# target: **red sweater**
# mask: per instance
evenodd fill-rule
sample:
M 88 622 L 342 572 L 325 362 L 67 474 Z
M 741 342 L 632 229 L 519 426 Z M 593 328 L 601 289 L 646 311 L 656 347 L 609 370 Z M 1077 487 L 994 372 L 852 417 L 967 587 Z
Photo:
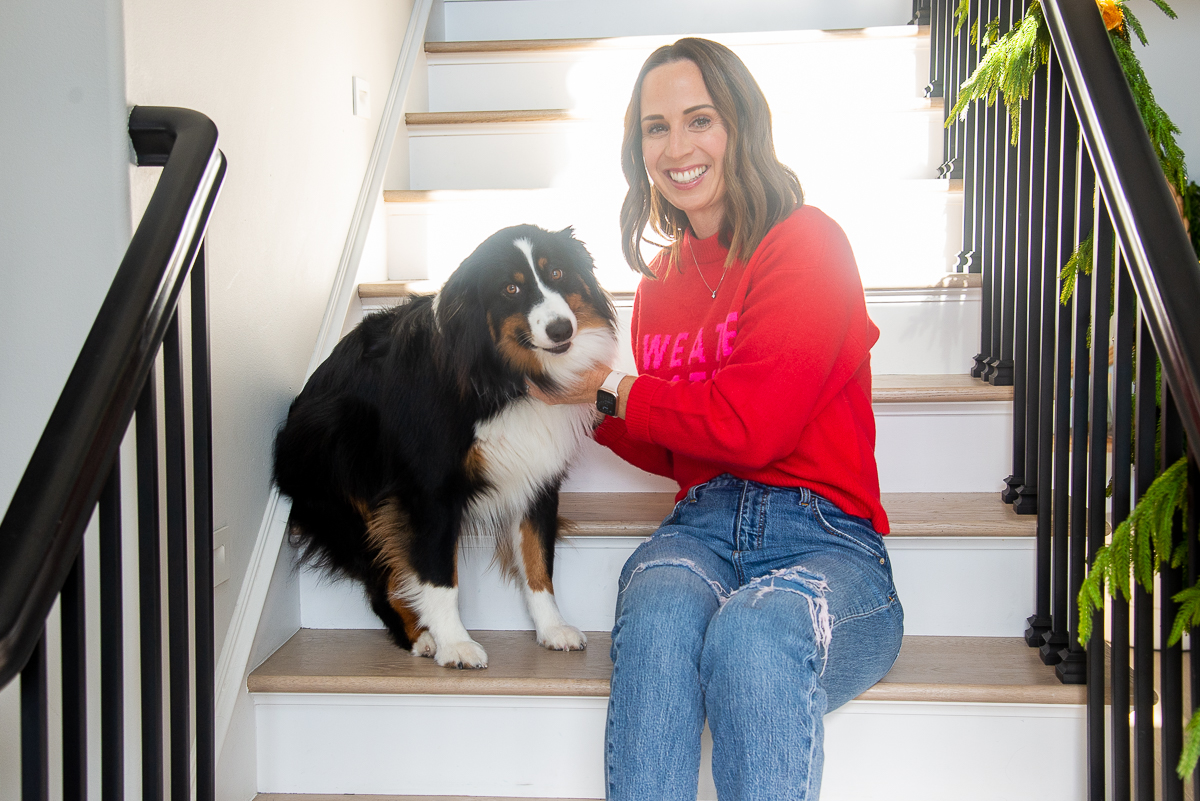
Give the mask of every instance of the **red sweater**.
M 804 486 L 829 499 L 848 514 L 870 519 L 879 534 L 890 530 L 881 502 L 875 456 L 875 425 L 871 402 L 870 350 L 880 333 L 867 315 L 863 290 L 851 247 L 841 228 L 820 210 L 805 205 L 770 231 L 746 263 L 733 262 L 715 300 L 701 278 L 716 288 L 727 252 L 716 235 L 701 241 L 688 236 L 680 249 L 683 272 L 667 266 L 666 250 L 650 265 L 660 280 L 642 279 L 635 299 L 632 324 L 633 350 L 639 373 L 630 390 L 625 419 L 608 418 L 596 432 L 596 440 L 636 466 L 679 482 L 681 499 L 689 488 L 724 473 L 766 484 L 787 487 Z

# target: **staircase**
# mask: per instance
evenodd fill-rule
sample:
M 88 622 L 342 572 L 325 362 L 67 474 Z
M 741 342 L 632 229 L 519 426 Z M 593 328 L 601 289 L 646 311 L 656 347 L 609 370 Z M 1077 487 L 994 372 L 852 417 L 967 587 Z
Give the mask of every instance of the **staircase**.
M 808 199 L 842 223 L 853 244 L 867 290 L 868 311 L 883 332 L 873 356 L 880 479 L 893 531 L 887 540 L 906 617 L 904 644 L 897 664 L 883 682 L 828 716 L 823 799 L 1013 799 L 1027 796 L 1030 764 L 1052 765 L 1035 778 L 1039 791 L 1051 797 L 1080 798 L 1084 784 L 1084 688 L 1062 685 L 1020 638 L 1033 603 L 1034 521 L 998 501 L 1012 463 L 1012 393 L 967 378 L 979 335 L 979 288 L 953 269 L 960 246 L 962 199 L 958 186 L 934 178 L 942 160 L 941 103 L 921 96 L 928 77 L 928 29 L 910 26 L 856 31 L 802 31 L 714 36 L 741 54 L 772 103 L 779 156 L 797 171 Z M 463 621 L 491 656 L 486 671 L 455 673 L 390 645 L 356 586 L 308 572 L 300 573 L 301 630 L 249 676 L 257 715 L 258 786 L 264 800 L 279 794 L 553 798 L 602 798 L 602 747 L 616 578 L 625 559 L 670 510 L 674 484 L 625 465 L 594 445 L 579 458 L 564 488 L 562 514 L 576 523 L 556 554 L 556 594 L 566 619 L 589 632 L 585 652 L 554 653 L 538 648 L 517 590 L 499 580 L 486 546 L 466 544 L 459 561 Z M 387 305 L 406 291 L 432 290 L 488 234 L 505 225 L 532 221 L 549 228 L 572 225 L 596 258 L 600 281 L 613 292 L 625 326 L 621 369 L 634 373 L 627 336 L 635 278 L 620 257 L 616 215 L 624 189 L 617 158 L 624 109 L 635 72 L 651 49 L 675 37 L 635 37 L 620 39 L 427 43 L 429 111 L 408 114 L 411 189 L 386 192 L 390 282 L 360 285 L 362 311 Z M 705 750 L 699 798 L 715 799 Z

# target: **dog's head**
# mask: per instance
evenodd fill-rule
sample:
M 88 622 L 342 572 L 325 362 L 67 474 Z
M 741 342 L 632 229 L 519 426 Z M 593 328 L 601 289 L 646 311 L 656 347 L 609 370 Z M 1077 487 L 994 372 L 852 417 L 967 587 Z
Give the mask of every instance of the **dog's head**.
M 568 384 L 594 365 L 612 363 L 616 345 L 616 315 L 611 300 L 595 280 L 593 259 L 570 227 L 554 233 L 529 224 L 502 229 L 485 240 L 457 269 L 440 292 L 436 304 L 437 323 L 444 342 L 460 370 L 460 384 L 471 387 L 471 374 L 490 360 L 521 383 L 526 378 L 551 392 Z

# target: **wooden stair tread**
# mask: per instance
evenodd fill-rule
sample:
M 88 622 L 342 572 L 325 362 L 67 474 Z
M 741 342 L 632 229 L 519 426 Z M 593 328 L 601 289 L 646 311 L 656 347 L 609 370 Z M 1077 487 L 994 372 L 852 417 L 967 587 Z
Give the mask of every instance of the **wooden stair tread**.
M 265 693 L 325 693 L 607 697 L 611 672 L 609 633 L 588 632 L 589 648 L 580 652 L 550 652 L 537 645 L 530 631 L 481 631 L 471 633 L 489 653 L 489 669 L 457 671 L 440 667 L 431 659 L 415 657 L 395 647 L 383 630 L 301 630 L 248 677 L 249 691 Z M 1052 669 L 1041 664 L 1036 650 L 1027 647 L 1021 638 L 951 637 L 913 637 L 905 637 L 899 658 L 889 674 L 880 683 L 860 696 L 859 700 L 998 703 L 1084 704 L 1085 687 L 1059 684 Z
M 523 799 L 519 797 L 503 796 L 407 796 L 372 794 L 298 794 L 276 793 L 258 793 L 253 801 L 534 801 L 534 799 Z M 539 798 L 535 801 L 585 801 L 587 799 Z
M 883 493 L 881 499 L 891 525 L 890 537 L 1030 537 L 1036 535 L 1036 517 L 1029 515 L 1019 515 L 999 500 L 998 492 L 986 493 Z M 572 523 L 575 535 L 650 536 L 675 505 L 674 494 L 669 492 L 627 492 L 605 493 L 565 492 L 560 495 L 559 514 Z

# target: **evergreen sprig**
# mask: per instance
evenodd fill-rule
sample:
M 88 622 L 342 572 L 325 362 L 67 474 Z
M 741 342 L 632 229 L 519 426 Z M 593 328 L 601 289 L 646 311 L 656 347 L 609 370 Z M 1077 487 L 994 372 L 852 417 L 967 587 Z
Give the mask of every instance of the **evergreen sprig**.
M 1051 39 L 1039 0 L 1033 0 L 1021 20 L 1003 35 L 991 43 L 975 71 L 961 86 L 958 98 L 948 115 L 946 125 L 950 126 L 972 101 L 983 99 L 991 107 L 1002 94 L 1011 121 L 1012 145 L 1018 144 L 1021 102 L 1029 97 L 1035 72 L 1048 62 L 1051 49 Z
M 1120 35 L 1113 33 L 1110 38 L 1156 154 L 1168 181 L 1182 193 L 1187 187 L 1184 155 L 1175 138 L 1181 131 L 1157 102 L 1139 60 L 1134 52 L 1127 33 Z
M 1059 278 L 1061 286 L 1060 301 L 1063 306 L 1067 305 L 1073 295 L 1078 275 L 1081 271 L 1084 275 L 1091 275 L 1093 267 L 1094 245 L 1093 234 L 1089 233 L 1087 237 L 1078 244 L 1075 250 L 1068 259 L 1060 273 Z
M 963 25 L 967 20 L 969 13 L 969 4 L 970 0 L 961 0 L 953 14 L 955 22 L 954 35 L 957 36 L 960 32 Z
M 1184 509 L 1186 515 L 1187 461 L 1185 457 L 1176 462 L 1155 479 L 1126 519 L 1114 531 L 1109 543 L 1099 549 L 1082 584 L 1078 599 L 1079 615 L 1078 638 L 1081 645 L 1086 645 L 1092 633 L 1092 612 L 1103 607 L 1105 594 L 1117 597 L 1118 593 L 1127 600 L 1131 597 L 1131 577 L 1148 591 L 1152 591 L 1154 577 L 1163 563 L 1177 568 L 1187 556 L 1187 541 L 1172 549 L 1172 519 L 1177 510 Z M 1180 626 L 1178 616 L 1174 625 Z
M 1179 761 L 1176 768 L 1177 776 L 1181 779 L 1186 779 L 1192 772 L 1200 756 L 1200 708 L 1197 708 L 1186 725 L 1184 731 L 1184 738 Z

